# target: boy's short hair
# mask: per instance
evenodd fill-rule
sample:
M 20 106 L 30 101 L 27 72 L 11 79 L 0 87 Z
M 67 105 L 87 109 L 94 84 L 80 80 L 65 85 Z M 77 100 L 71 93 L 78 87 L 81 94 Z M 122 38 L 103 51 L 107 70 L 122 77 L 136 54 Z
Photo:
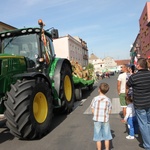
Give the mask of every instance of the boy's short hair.
M 99 87 L 100 91 L 104 94 L 106 94 L 109 90 L 109 85 L 106 83 L 101 83 Z

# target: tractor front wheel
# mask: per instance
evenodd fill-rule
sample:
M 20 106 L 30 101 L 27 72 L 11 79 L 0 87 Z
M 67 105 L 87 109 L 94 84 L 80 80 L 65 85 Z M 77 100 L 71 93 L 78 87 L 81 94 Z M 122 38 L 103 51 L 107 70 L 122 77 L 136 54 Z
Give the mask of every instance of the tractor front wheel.
M 36 78 L 38 79 L 28 80 L 21 80 L 23 81 L 18 80 L 14 85 L 11 85 L 11 91 L 7 93 L 8 97 L 8 99 L 5 103 L 6 108 L 5 115 L 5 116 L 7 120 L 6 124 L 10 130 L 11 133 L 15 136 L 21 139 L 31 139 L 40 138 L 45 135 L 50 131 L 50 127 L 52 116 L 52 110 L 53 112 L 52 105 L 52 100 L 51 88 L 50 88 L 45 80 L 41 78 Z

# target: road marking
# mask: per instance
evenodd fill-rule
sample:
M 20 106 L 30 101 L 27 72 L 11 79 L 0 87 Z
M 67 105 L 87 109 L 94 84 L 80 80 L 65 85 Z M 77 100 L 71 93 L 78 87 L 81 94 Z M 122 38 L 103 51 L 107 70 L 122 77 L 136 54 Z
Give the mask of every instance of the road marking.
M 92 114 L 90 105 L 83 114 Z
M 119 98 L 112 98 L 112 110 L 111 114 L 119 114 L 120 112 L 121 110 L 122 112 L 122 109 L 120 105 L 120 101 Z

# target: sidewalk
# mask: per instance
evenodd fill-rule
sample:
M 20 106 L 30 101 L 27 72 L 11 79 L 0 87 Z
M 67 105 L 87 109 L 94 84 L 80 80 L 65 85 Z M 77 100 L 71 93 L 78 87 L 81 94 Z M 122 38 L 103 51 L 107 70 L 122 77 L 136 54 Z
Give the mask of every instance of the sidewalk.
M 119 114 L 113 114 L 111 115 L 110 116 L 110 125 L 113 138 L 111 145 L 112 149 L 117 150 L 143 150 L 143 148 L 139 147 L 139 143 L 140 144 L 142 140 L 141 141 L 141 136 L 139 136 L 139 137 L 132 140 L 125 139 L 128 134 L 127 125 L 122 123 L 120 120 L 121 120 L 121 118 Z
M 112 114 L 110 116 L 110 124 L 113 138 L 112 143 L 112 148 L 115 150 L 143 150 L 143 148 L 139 147 L 139 144 L 142 143 L 142 139 L 140 135 L 139 133 L 139 137 L 132 140 L 126 139 L 126 137 L 128 134 L 128 130 L 127 125 L 121 122 L 120 119 L 121 121 L 121 116 L 119 114 L 121 110 L 120 104 L 119 102 L 119 98 L 116 98 L 112 99 Z

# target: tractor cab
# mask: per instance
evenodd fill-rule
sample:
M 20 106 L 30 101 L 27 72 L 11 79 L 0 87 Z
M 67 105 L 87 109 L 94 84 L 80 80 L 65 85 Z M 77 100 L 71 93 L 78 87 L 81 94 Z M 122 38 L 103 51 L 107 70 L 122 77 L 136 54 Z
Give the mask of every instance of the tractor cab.
M 54 48 L 53 49 L 52 38 L 51 33 L 44 31 L 44 34 L 40 32 L 44 29 L 38 28 L 25 28 L 23 29 L 19 29 L 2 33 L 0 35 L 0 53 L 3 54 L 9 54 L 13 56 L 24 56 L 26 60 L 28 70 L 43 68 L 43 65 L 49 65 L 51 62 L 55 57 Z

